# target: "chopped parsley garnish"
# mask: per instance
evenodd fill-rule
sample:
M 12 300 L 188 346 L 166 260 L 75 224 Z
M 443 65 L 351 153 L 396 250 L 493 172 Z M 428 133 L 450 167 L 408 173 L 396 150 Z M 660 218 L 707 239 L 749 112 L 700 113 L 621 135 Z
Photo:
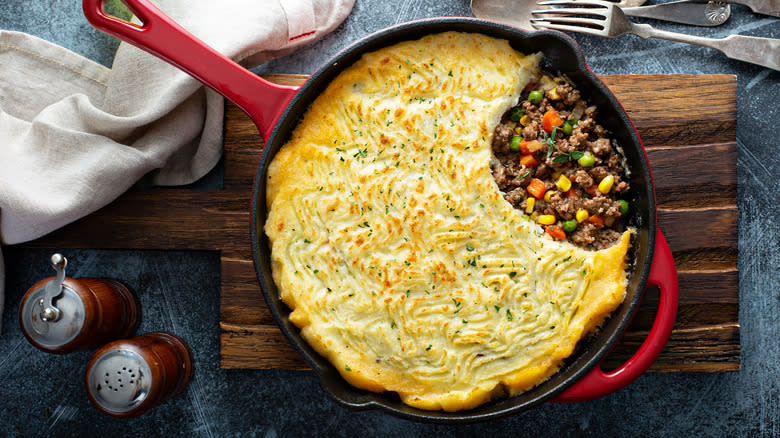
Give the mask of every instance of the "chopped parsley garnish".
M 543 137 L 543 141 L 548 145 L 548 149 L 547 153 L 546 158 L 549 159 L 553 152 L 555 145 L 555 138 L 557 131 L 557 127 L 554 126 L 550 136 L 547 136 L 545 131 L 542 130 Z
M 516 179 L 521 180 L 530 175 L 530 170 L 528 170 L 519 177 Z
M 558 156 L 553 159 L 553 162 L 557 163 L 574 160 L 578 160 L 580 158 L 584 155 L 584 153 L 580 151 L 573 151 L 569 154 L 563 154 Z

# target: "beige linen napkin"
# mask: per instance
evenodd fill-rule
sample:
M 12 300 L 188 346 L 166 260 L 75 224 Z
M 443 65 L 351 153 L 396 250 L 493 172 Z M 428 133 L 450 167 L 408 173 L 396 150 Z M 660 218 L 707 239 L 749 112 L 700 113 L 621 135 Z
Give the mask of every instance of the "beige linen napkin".
M 105 206 L 145 176 L 158 185 L 177 185 L 190 183 L 207 173 L 221 157 L 223 98 L 180 70 L 128 44 L 120 44 L 111 70 L 63 48 L 26 34 L 0 30 L 0 244 L 13 244 L 37 238 Z M 162 11 L 215 49 L 247 66 L 253 66 L 287 53 L 330 32 L 349 14 L 355 0 L 232 0 L 228 3 L 205 0 L 154 0 Z M 0 316 L 2 311 L 2 272 L 0 268 Z

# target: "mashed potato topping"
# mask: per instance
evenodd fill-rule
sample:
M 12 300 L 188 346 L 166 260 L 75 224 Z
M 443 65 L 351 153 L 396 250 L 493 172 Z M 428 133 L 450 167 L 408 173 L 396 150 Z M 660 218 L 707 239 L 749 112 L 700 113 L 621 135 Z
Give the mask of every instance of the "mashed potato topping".
M 290 317 L 308 343 L 331 362 L 351 384 L 370 391 L 395 391 L 406 404 L 423 409 L 452 411 L 471 408 L 500 395 L 524 392 L 554 374 L 579 340 L 601 322 L 623 301 L 626 285 L 625 260 L 631 231 L 626 231 L 616 245 L 601 251 L 589 251 L 553 240 L 503 198 L 490 172 L 492 134 L 503 113 L 517 102 L 526 83 L 538 77 L 541 54 L 524 55 L 511 48 L 507 42 L 476 34 L 448 32 L 401 43 L 370 53 L 340 74 L 317 99 L 269 166 L 267 196 L 269 216 L 264 230 L 271 240 L 273 277 L 283 300 L 292 310 Z

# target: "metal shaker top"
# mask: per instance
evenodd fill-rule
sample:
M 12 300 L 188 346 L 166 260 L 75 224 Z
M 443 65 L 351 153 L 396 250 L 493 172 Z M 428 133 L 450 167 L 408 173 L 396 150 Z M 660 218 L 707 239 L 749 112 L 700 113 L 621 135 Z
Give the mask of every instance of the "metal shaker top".
M 47 317 L 52 314 L 49 307 L 45 301 L 45 287 L 40 288 L 31 293 L 28 299 L 23 303 L 21 320 L 24 331 L 36 342 L 46 348 L 56 348 L 67 344 L 75 339 L 85 324 L 85 309 L 83 301 L 74 291 L 67 286 L 63 286 L 60 295 L 53 300 L 56 307 L 59 311 L 59 317 L 55 319 Z
M 117 348 L 107 351 L 95 360 L 91 368 L 87 370 L 86 383 L 91 397 L 97 405 L 111 412 L 118 413 L 127 413 L 141 406 L 146 399 L 152 386 L 152 372 L 146 360 L 138 353 L 129 349 Z
M 45 348 L 56 348 L 67 344 L 75 339 L 80 332 L 85 323 L 85 309 L 83 301 L 75 291 L 63 284 L 68 259 L 59 254 L 53 254 L 50 262 L 58 275 L 43 286 L 31 292 L 22 305 L 21 314 L 21 323 L 26 334 L 41 346 Z

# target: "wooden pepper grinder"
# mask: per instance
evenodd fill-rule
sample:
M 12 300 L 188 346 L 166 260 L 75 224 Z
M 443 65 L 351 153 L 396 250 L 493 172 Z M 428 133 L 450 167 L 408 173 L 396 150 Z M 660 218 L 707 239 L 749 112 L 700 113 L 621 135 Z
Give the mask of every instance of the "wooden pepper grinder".
M 84 378 L 88 397 L 92 404 L 103 413 L 116 418 L 129 418 L 139 416 L 153 407 L 179 394 L 185 387 L 189 381 L 192 370 L 191 354 L 183 340 L 176 336 L 162 332 L 153 332 L 126 340 L 119 340 L 109 343 L 97 350 L 88 363 Z
M 49 353 L 64 354 L 72 351 L 96 348 L 111 340 L 128 337 L 133 333 L 138 322 L 139 311 L 136 299 L 130 290 L 118 281 L 95 278 L 84 278 L 76 279 L 65 276 L 67 259 L 58 253 L 51 256 L 51 263 L 56 272 L 56 276 L 43 279 L 31 286 L 22 299 L 19 311 L 20 324 L 23 332 L 28 341 L 41 350 Z

